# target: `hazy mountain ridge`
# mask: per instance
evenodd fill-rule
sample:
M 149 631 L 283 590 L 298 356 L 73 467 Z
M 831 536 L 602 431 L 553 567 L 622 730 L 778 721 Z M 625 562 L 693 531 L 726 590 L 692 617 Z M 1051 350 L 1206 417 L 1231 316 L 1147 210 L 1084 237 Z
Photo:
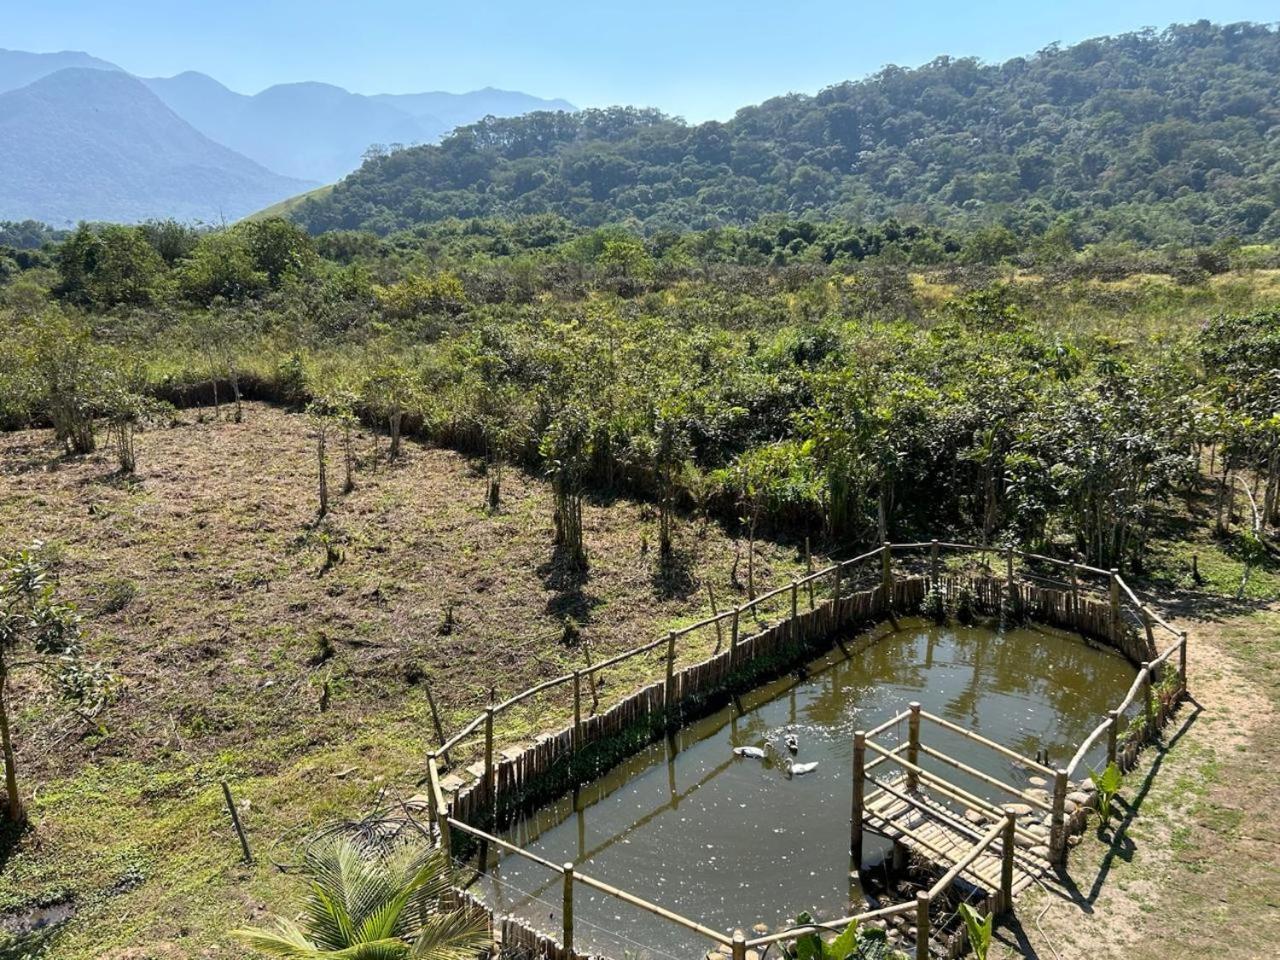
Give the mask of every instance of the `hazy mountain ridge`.
M 188 71 L 166 78 L 135 78 L 116 65 L 79 51 L 40 54 L 0 49 L 0 96 L 15 94 L 69 70 L 89 73 L 1 102 L 0 125 L 11 137 L 0 149 L 10 181 L 0 187 L 0 216 L 17 214 L 57 222 L 87 218 L 136 219 L 138 215 L 211 218 L 239 216 L 321 184 L 338 180 L 358 167 L 370 145 L 433 143 L 457 124 L 472 122 L 489 114 L 508 116 L 532 109 L 574 109 L 568 102 L 489 88 L 462 94 L 434 93 L 365 96 L 320 82 L 277 84 L 254 95 L 239 94 L 206 74 Z M 87 99 L 99 109 L 122 111 L 121 126 L 137 131 L 136 118 L 146 116 L 177 138 L 158 165 L 131 149 L 101 117 L 83 117 L 85 103 L 55 101 L 59 91 Z M 191 172 L 188 198 L 169 194 L 182 180 L 167 163 L 196 144 L 192 132 L 209 140 L 179 166 Z M 28 107 L 38 102 L 48 114 L 51 126 L 66 132 L 66 156 L 59 154 L 57 139 L 46 136 Z M 57 192 L 62 170 L 82 170 L 97 187 L 92 196 L 68 180 L 64 197 Z M 145 91 L 168 110 L 162 114 L 140 97 Z M 162 188 L 158 193 L 147 186 L 149 176 L 159 177 Z M 101 139 L 97 160 L 88 130 Z M 81 129 L 67 120 L 75 115 L 88 123 Z M 134 79 L 136 86 L 121 86 L 118 77 Z M 204 170 L 205 185 L 198 184 L 195 170 Z M 142 134 L 145 141 L 157 145 L 156 138 Z M 38 157 L 46 169 L 34 169 Z M 140 165 L 129 170 L 129 157 Z
M 389 232 L 440 219 L 553 213 L 585 226 L 624 221 L 654 231 L 747 224 L 769 214 L 864 223 L 889 218 L 959 228 L 999 223 L 1020 234 L 1040 234 L 1056 223 L 1078 242 L 1113 236 L 1140 242 L 1208 242 L 1228 237 L 1280 239 L 1280 30 L 1257 24 L 1215 25 L 1203 22 L 1044 49 L 997 65 L 943 56 L 918 68 L 888 67 L 867 79 L 836 84 L 813 95 L 791 94 L 741 109 L 730 121 L 690 125 L 652 110 L 618 108 L 480 122 L 457 131 L 440 143 L 373 159 L 323 197 L 300 202 L 291 214 L 313 231 L 342 228 Z
M 0 219 L 19 220 L 30 218 L 61 225 L 81 220 L 132 221 L 164 217 L 211 222 L 234 219 L 311 185 L 303 181 L 282 177 L 204 136 L 169 109 L 137 79 L 123 72 L 92 68 L 69 68 L 56 71 L 22 87 L 0 94 Z

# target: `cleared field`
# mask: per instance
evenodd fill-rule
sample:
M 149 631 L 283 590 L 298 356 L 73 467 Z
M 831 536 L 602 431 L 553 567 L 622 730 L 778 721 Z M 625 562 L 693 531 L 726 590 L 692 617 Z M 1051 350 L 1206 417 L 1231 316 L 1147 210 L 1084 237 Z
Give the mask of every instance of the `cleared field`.
M 592 565 L 586 578 L 566 577 L 552 561 L 550 493 L 543 481 L 507 470 L 499 513 L 484 509 L 485 478 L 458 454 L 409 443 L 400 463 L 372 468 L 373 437 L 361 435 L 355 491 L 333 497 L 326 533 L 342 558 L 329 567 L 315 517 L 315 451 L 306 417 L 251 403 L 241 424 L 208 421 L 188 410 L 177 427 L 140 434 L 138 477 L 118 479 L 108 453 L 63 460 L 45 430 L 0 436 L 0 526 L 11 545 L 40 538 L 58 558 L 63 587 L 85 613 L 94 651 L 121 679 L 117 698 L 90 728 L 49 709 L 39 690 L 18 690 L 17 737 L 35 829 L 10 842 L 0 884 L 0 911 L 12 913 L 70 900 L 76 913 L 48 954 L 60 957 L 240 957 L 223 932 L 281 900 L 292 882 L 271 864 L 294 859 L 299 838 L 319 825 L 368 813 L 385 787 L 388 797 L 413 793 L 434 738 L 425 688 L 430 685 L 449 731 L 486 701 L 493 687 L 500 698 L 585 661 L 584 643 L 601 658 L 705 610 L 709 584 L 722 604 L 741 594 L 730 582 L 735 547 L 718 526 L 682 525 L 674 572 L 659 571 L 653 511 L 629 500 L 588 501 L 583 522 Z M 787 579 L 804 564 L 795 548 L 757 542 L 757 579 L 761 586 Z M 220 796 L 223 777 L 235 790 L 260 863 L 244 868 Z M 581 631 L 578 642 L 564 642 L 567 618 Z M 335 455 L 330 484 L 339 489 L 341 467 Z M 738 575 L 747 578 L 744 543 Z

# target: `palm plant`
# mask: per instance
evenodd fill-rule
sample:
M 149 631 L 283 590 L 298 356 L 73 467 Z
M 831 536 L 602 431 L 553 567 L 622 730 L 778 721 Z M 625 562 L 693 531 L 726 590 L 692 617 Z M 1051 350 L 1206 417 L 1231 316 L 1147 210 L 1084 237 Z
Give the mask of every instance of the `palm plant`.
M 276 916 L 273 929 L 241 929 L 232 934 L 257 952 L 271 956 L 315 960 L 470 960 L 490 942 L 484 920 L 464 910 L 449 907 L 453 876 L 447 854 L 441 851 L 407 848 L 395 856 L 369 850 L 343 837 L 312 846 L 304 857 L 303 870 L 310 888 L 298 921 Z

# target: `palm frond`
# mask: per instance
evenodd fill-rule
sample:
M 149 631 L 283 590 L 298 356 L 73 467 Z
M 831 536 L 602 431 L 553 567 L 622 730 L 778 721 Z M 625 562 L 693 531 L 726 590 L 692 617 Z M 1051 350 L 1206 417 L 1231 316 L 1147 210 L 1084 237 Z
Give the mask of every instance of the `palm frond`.
M 425 919 L 411 950 L 410 956 L 416 960 L 474 960 L 478 952 L 491 944 L 490 932 L 484 918 L 468 911 L 456 910 L 431 916 Z
M 297 960 L 313 960 L 323 955 L 298 926 L 289 920 L 276 918 L 274 930 L 258 928 L 245 928 L 231 931 L 230 935 L 257 952 L 276 957 L 293 958 Z

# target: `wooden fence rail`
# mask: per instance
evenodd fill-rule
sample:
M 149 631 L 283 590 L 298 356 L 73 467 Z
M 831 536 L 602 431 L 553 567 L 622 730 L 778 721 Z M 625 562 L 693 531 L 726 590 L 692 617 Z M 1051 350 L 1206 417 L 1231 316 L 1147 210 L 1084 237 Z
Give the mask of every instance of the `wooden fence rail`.
M 1055 855 L 1061 854 L 1068 825 L 1062 809 L 1067 780 L 1104 733 L 1115 756 L 1120 715 L 1141 696 L 1151 700 L 1153 678 L 1179 650 L 1179 691 L 1186 692 L 1185 636 L 1143 605 L 1117 572 L 1015 550 L 971 544 L 931 541 L 885 545 L 790 581 L 756 597 L 579 670 L 546 680 L 491 706 L 443 743 L 428 759 L 432 806 L 442 845 L 449 847 L 453 831 L 536 863 L 563 876 L 565 926 L 561 945 L 505 917 L 501 931 L 553 960 L 573 960 L 572 893 L 575 884 L 589 886 L 738 952 L 851 922 L 915 913 L 927 917 L 929 904 L 990 846 L 1006 835 L 1012 857 L 1012 838 L 1037 839 L 1011 821 L 1005 826 L 1002 811 L 919 766 L 921 752 L 1046 810 L 1043 800 L 979 772 L 919 742 L 919 721 L 935 724 L 1055 778 L 1051 810 Z M 901 766 L 910 784 L 923 781 L 932 788 L 1001 819 L 920 899 L 747 941 L 739 932 L 732 937 L 585 874 L 573 864 L 555 865 L 486 830 L 598 774 L 676 725 L 715 709 L 730 692 L 749 688 L 811 655 L 841 632 L 916 611 L 930 589 L 955 597 L 962 588 L 970 590 L 980 611 L 997 614 L 1009 603 L 1019 605 L 1032 619 L 1073 630 L 1114 647 L 1141 667 L 1125 701 L 1088 735 L 1067 768 L 1052 769 L 962 727 L 914 707 L 862 735 L 877 756 L 862 772 L 886 762 Z M 511 756 L 497 756 L 495 720 L 515 706 L 570 684 L 573 691 L 573 722 Z M 600 672 L 663 647 L 664 680 L 642 686 L 607 709 L 595 710 L 594 679 Z M 483 771 L 474 783 L 461 787 L 446 806 L 437 760 L 484 728 L 485 747 Z M 942 573 L 941 550 L 994 555 L 1004 558 L 1003 578 L 990 571 L 974 578 Z M 717 636 L 714 654 L 677 670 L 682 640 L 712 626 Z M 1014 563 L 1055 565 L 1068 570 L 1068 580 L 1045 586 L 1015 578 Z M 743 623 L 758 622 L 762 606 L 785 596 L 790 601 L 781 620 L 742 637 Z M 893 560 L 913 551 L 928 551 L 928 575 L 901 575 Z M 878 584 L 870 589 L 848 591 L 854 569 L 879 558 Z M 869 741 L 905 719 L 911 726 L 910 741 L 889 749 Z M 1174 633 L 1179 641 L 1157 655 L 1151 633 L 1157 625 Z M 593 710 L 584 717 L 581 679 L 592 680 Z M 828 599 L 814 601 L 814 586 L 829 580 Z M 721 650 L 723 624 L 731 625 L 728 645 Z M 1125 621 L 1126 614 L 1136 614 L 1141 631 Z M 1102 579 L 1096 587 L 1082 582 L 1082 576 Z M 809 604 L 798 603 L 802 587 L 809 593 Z M 1125 741 L 1126 758 L 1140 747 Z M 1007 907 L 1012 897 L 992 902 Z

